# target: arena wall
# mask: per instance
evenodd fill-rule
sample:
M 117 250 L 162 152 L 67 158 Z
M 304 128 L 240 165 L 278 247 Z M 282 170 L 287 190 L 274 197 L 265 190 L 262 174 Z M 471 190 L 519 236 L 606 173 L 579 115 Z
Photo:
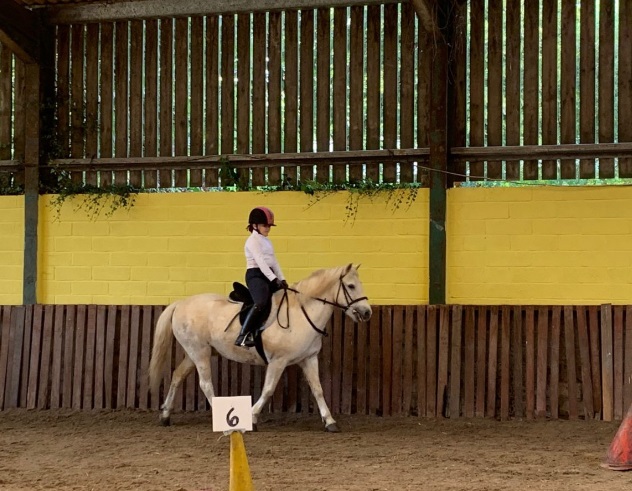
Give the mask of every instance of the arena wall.
M 24 196 L 0 196 L 0 304 L 15 305 L 22 303 L 22 287 L 24 235 Z

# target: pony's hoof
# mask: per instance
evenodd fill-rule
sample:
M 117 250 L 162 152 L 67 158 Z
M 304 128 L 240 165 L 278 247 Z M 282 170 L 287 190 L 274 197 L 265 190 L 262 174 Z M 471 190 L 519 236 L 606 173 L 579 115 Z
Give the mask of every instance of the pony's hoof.
M 326 432 L 335 433 L 340 432 L 340 431 L 336 423 L 332 423 L 328 425 L 326 425 L 325 430 Z
M 168 415 L 167 417 L 161 416 L 160 419 L 160 424 L 163 426 L 170 426 L 171 424 L 170 418 Z

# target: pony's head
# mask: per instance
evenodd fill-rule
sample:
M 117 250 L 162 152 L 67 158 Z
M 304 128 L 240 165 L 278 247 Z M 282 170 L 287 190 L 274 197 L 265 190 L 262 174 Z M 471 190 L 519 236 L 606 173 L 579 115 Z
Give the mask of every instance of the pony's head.
M 373 313 L 367 297 L 364 292 L 363 286 L 359 278 L 358 270 L 360 265 L 356 266 L 350 264 L 345 267 L 340 269 L 339 280 L 339 284 L 335 300 L 338 305 L 344 308 L 345 314 L 353 320 L 357 322 L 361 322 L 368 321 Z

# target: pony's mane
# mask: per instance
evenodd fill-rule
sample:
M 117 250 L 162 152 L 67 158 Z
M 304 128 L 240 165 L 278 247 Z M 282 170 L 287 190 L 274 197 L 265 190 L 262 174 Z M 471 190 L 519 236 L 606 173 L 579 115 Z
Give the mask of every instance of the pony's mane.
M 333 281 L 337 281 L 344 272 L 347 267 L 337 267 L 333 268 L 315 270 L 311 275 L 304 279 L 297 282 L 295 288 L 302 293 L 308 294 L 312 296 L 320 296 L 327 290 Z

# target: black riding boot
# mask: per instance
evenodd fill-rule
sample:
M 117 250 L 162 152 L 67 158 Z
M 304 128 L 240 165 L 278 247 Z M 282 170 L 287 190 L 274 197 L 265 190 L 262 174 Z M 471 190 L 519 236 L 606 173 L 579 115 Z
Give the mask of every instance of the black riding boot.
M 254 346 L 254 334 L 251 332 L 257 327 L 256 325 L 259 320 L 259 315 L 260 309 L 255 303 L 250 309 L 243 323 L 239 334 L 234 344 L 238 346 L 250 347 Z

